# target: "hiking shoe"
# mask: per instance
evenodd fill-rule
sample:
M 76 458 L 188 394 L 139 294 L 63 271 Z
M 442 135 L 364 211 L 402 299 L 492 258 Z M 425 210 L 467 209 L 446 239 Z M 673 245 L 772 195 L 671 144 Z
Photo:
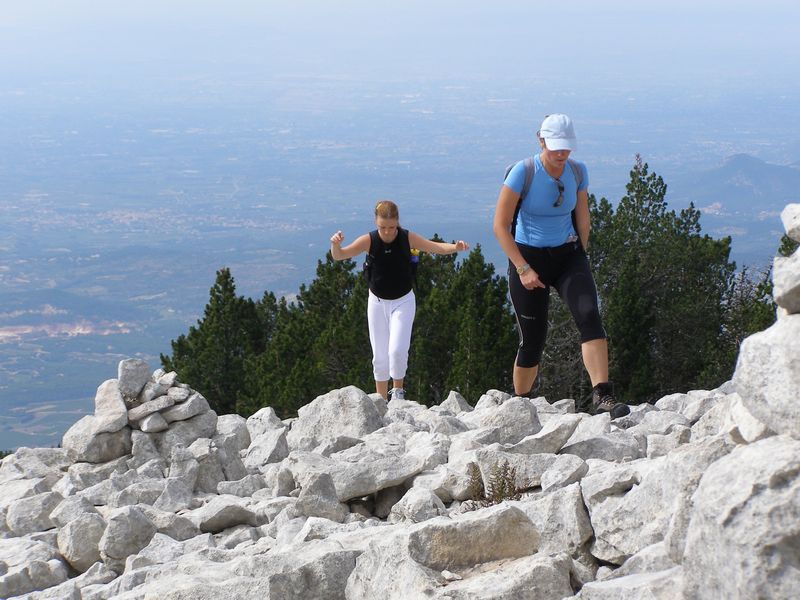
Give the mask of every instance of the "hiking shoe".
M 612 419 L 618 418 L 629 414 L 630 408 L 625 404 L 617 403 L 613 394 L 613 389 L 610 383 L 600 383 L 593 388 L 591 395 L 591 406 L 594 414 L 599 414 L 605 412 L 609 412 Z
M 389 401 L 394 400 L 405 400 L 404 389 L 402 388 L 392 388 L 388 393 Z

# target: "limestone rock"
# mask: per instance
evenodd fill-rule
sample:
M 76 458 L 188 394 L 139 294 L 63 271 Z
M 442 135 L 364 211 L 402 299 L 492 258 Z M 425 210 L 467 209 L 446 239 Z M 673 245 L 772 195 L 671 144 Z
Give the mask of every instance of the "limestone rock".
M 784 257 L 776 256 L 774 260 L 772 276 L 774 287 L 773 295 L 777 305 L 785 310 L 790 314 L 795 314 L 800 313 L 800 252 L 795 252 L 791 257 Z
M 245 450 L 251 445 L 251 436 L 247 424 L 247 420 L 242 416 L 234 414 L 219 416 L 217 422 L 217 436 L 233 436 L 237 451 Z
M 792 240 L 800 242 L 800 204 L 796 203 L 791 203 L 786 205 L 781 214 L 781 219 L 786 233 Z
M 125 399 L 135 399 L 150 378 L 150 370 L 148 365 L 144 360 L 138 359 L 126 359 L 121 361 L 118 366 L 118 371 L 119 391 Z
M 142 432 L 149 433 L 156 433 L 164 431 L 168 429 L 169 425 L 160 413 L 156 412 L 145 416 L 147 417 L 142 418 L 138 425 Z
M 92 463 L 106 463 L 130 453 L 131 449 L 131 430 L 127 426 L 115 432 L 102 432 L 97 429 L 103 425 L 92 415 L 86 415 L 71 427 L 64 435 L 61 445 L 67 452 L 71 460 Z
M 254 437 L 247 451 L 244 461 L 245 466 L 251 471 L 262 470 L 267 464 L 279 462 L 288 456 L 289 450 L 285 429 L 282 425 L 280 428 L 267 429 L 262 433 Z
M 397 503 L 392 506 L 389 516 L 389 522 L 401 522 L 418 523 L 446 514 L 446 509 L 443 503 L 436 494 L 429 490 L 418 487 L 412 487 Z
M 138 507 L 127 506 L 113 511 L 108 518 L 106 528 L 99 542 L 99 548 L 102 559 L 109 567 L 118 572 L 122 572 L 127 557 L 138 552 L 148 544 L 156 531 L 156 527 Z
M 253 440 L 270 430 L 277 429 L 285 429 L 285 425 L 277 416 L 273 408 L 269 407 L 264 407 L 246 419 L 246 424 L 251 440 Z
M 46 492 L 14 501 L 8 506 L 6 521 L 10 530 L 18 536 L 47 530 L 53 528 L 54 524 L 50 518 L 50 513 L 60 504 L 63 499 L 61 495 L 55 492 Z
M 742 342 L 733 380 L 737 391 L 748 411 L 757 419 L 774 432 L 790 435 L 800 440 L 800 404 L 797 397 L 797 391 L 800 387 L 800 315 L 788 315 L 764 331 L 750 336 Z
M 214 496 L 210 502 L 190 513 L 191 520 L 195 523 L 202 532 L 217 533 L 234 526 L 245 524 L 254 526 L 258 525 L 256 514 L 244 504 L 241 498 L 230 496 Z
M 60 584 L 68 579 L 68 570 L 66 566 L 60 559 L 58 551 L 49 544 L 24 538 L 16 538 L 4 539 L 0 538 L 0 597 L 9 598 L 48 588 Z
M 75 570 L 81 573 L 85 572 L 93 565 L 101 560 L 99 545 L 106 528 L 105 520 L 98 514 L 86 513 L 79 516 L 59 530 L 57 540 L 59 552 Z
M 558 453 L 574 433 L 583 417 L 573 414 L 566 414 L 551 417 L 539 432 L 525 437 L 517 443 L 506 448 L 507 452 L 530 454 L 537 454 L 542 453 L 551 454 Z
M 167 395 L 163 395 L 139 405 L 127 411 L 127 418 L 131 421 L 138 421 L 148 416 L 173 406 L 175 402 L 173 398 Z M 167 420 L 162 417 L 162 419 Z
M 287 438 L 290 448 L 309 450 L 317 446 L 322 438 L 338 435 L 360 438 L 382 427 L 383 421 L 374 404 L 364 392 L 352 385 L 321 396 L 298 410 L 298 419 L 293 424 Z
M 114 379 L 106 381 L 98 387 L 95 397 L 95 413 L 94 411 L 96 433 L 113 433 L 118 431 L 128 424 L 127 408 L 119 388 L 119 382 Z
M 800 569 L 798 565 L 798 541 L 800 533 L 800 442 L 782 434 L 739 447 L 707 468 L 692 498 L 693 507 L 683 560 L 687 597 L 702 599 L 716 597 L 789 598 L 795 596 L 800 587 Z
M 196 392 L 186 400 L 179 404 L 175 404 L 161 412 L 162 417 L 169 423 L 177 421 L 184 421 L 211 411 L 209 405 L 206 399 L 200 394 Z M 216 430 L 216 423 L 212 435 Z

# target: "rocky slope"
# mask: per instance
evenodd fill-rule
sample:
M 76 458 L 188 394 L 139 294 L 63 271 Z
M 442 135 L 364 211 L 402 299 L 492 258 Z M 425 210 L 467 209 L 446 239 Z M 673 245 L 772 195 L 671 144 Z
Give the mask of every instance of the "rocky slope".
M 574 401 L 518 398 L 490 389 L 473 408 L 455 392 L 431 409 L 410 401 L 385 401 L 352 387 L 329 392 L 302 408 L 297 419 L 281 421 L 269 407 L 248 418 L 215 415 L 201 395 L 161 370 L 152 373 L 142 360 L 121 361 L 118 376 L 98 387 L 95 412 L 72 426 L 57 449 L 20 449 L 0 464 L 0 596 L 34 599 L 368 599 L 559 599 L 790 598 L 800 596 L 800 299 L 800 255 L 775 261 L 775 298 L 781 307 L 778 322 L 743 343 L 733 380 L 714 390 L 695 390 L 636 407 L 624 418 L 574 413 Z M 497 487 L 497 466 L 509 465 L 521 497 L 486 507 L 471 500 L 479 482 Z M 782 215 L 788 233 L 800 241 L 800 205 L 789 205 Z

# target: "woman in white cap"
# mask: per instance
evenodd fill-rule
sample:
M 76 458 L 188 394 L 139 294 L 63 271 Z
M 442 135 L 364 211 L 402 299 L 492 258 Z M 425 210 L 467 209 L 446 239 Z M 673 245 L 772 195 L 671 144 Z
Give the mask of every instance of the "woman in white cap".
M 572 120 L 565 114 L 552 114 L 545 117 L 537 134 L 540 153 L 513 166 L 507 175 L 497 201 L 493 225 L 494 233 L 509 260 L 509 286 L 520 338 L 520 342 L 513 370 L 514 393 L 528 396 L 536 379 L 546 337 L 550 287 L 554 287 L 568 307 L 580 332 L 583 361 L 593 385 L 591 399 L 594 412 L 611 412 L 614 417 L 629 413 L 628 406 L 615 403 L 612 387 L 608 380 L 608 354 L 606 334 L 601 321 L 597 292 L 586 253 L 589 241 L 590 219 L 588 204 L 588 171 L 583 163 L 569 157 L 577 145 Z
M 339 230 L 330 237 L 331 253 L 334 260 L 352 258 L 365 251 L 368 255 L 368 270 L 369 292 L 367 312 L 369 333 L 373 354 L 373 368 L 376 390 L 386 399 L 405 399 L 403 386 L 407 368 L 412 328 L 415 312 L 415 298 L 412 288 L 412 249 L 438 254 L 450 254 L 470 249 L 462 239 L 454 243 L 434 242 L 399 226 L 399 213 L 397 205 L 389 200 L 380 200 L 374 207 L 376 230 L 360 236 L 347 246 L 341 247 L 344 236 Z M 391 378 L 393 386 L 390 392 L 387 388 Z

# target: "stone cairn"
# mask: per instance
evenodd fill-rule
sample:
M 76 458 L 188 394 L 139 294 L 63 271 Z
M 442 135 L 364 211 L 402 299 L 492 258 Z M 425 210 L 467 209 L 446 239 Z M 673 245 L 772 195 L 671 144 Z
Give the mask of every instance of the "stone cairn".
M 268 407 L 245 419 L 236 415 L 216 416 L 202 396 L 160 369 L 152 374 L 142 360 L 122 360 L 117 377 L 99 386 L 94 413 L 78 421 L 64 436 L 61 449 L 20 449 L 0 463 L 0 598 L 126 600 L 313 599 L 637 599 L 800 598 L 800 255 L 774 262 L 775 299 L 780 307 L 777 323 L 743 342 L 733 379 L 714 390 L 694 390 L 635 407 L 623 418 L 575 413 L 575 401 L 519 398 L 491 389 L 472 407 L 456 391 L 431 409 L 412 401 L 386 401 L 353 387 L 331 391 L 300 409 L 298 418 L 282 420 Z M 520 497 L 488 506 L 472 501 L 477 477 L 486 487 L 500 464 L 510 465 Z M 788 234 L 800 242 L 800 205 L 794 204 L 781 214 Z

